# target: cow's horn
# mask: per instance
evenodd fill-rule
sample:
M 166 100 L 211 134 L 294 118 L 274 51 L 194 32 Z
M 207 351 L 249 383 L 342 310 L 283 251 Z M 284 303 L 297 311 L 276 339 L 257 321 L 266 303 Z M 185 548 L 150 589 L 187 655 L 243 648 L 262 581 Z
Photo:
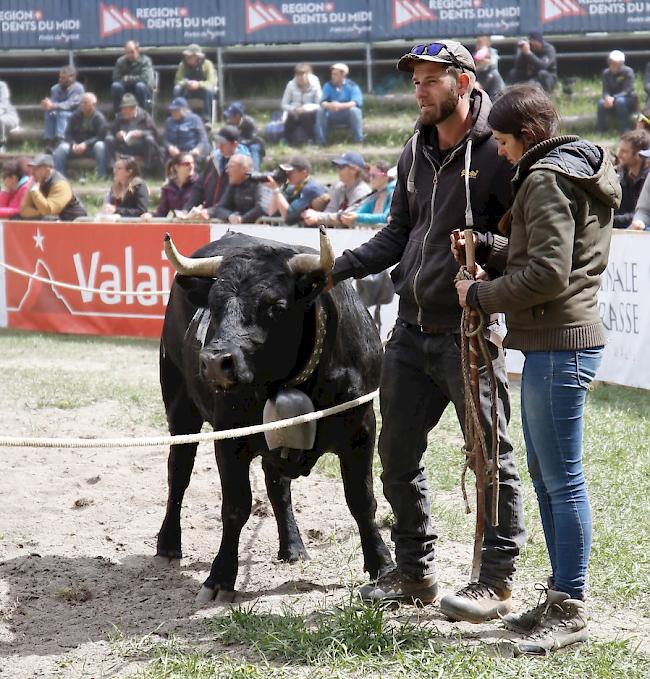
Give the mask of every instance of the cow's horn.
M 306 254 L 304 253 L 295 255 L 289 260 L 288 264 L 292 272 L 297 273 L 307 273 L 313 271 L 320 270 L 328 272 L 333 269 L 335 257 L 332 246 L 324 226 L 319 226 L 320 238 L 320 255 Z
M 214 277 L 219 269 L 223 257 L 217 256 L 202 258 L 189 258 L 179 253 L 174 244 L 169 233 L 166 233 L 164 239 L 164 250 L 168 260 L 173 267 L 179 274 L 187 276 L 206 277 Z

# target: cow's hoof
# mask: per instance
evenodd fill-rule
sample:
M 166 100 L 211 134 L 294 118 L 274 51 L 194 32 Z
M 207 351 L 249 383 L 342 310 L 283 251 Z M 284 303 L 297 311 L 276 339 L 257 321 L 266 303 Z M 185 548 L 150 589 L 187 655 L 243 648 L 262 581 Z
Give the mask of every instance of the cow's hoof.
M 176 569 L 180 568 L 180 558 L 170 557 L 164 556 L 157 553 L 154 558 L 154 563 L 161 567 L 167 568 Z
M 301 549 L 296 549 L 280 550 L 278 553 L 278 560 L 290 563 L 295 563 L 299 561 L 307 561 L 312 560 L 305 548 Z
M 157 549 L 156 556 L 169 559 L 176 559 L 180 560 L 182 557 L 182 550 L 179 548 L 169 548 L 158 547 Z
M 210 588 L 204 585 L 203 585 L 196 597 L 196 603 L 201 604 L 205 604 L 209 603 L 214 600 L 219 590 Z

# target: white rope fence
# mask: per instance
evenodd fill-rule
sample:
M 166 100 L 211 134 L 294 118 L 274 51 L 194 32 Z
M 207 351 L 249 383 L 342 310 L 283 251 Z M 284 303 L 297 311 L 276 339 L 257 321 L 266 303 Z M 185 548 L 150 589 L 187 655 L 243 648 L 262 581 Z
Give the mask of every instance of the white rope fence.
M 269 423 L 213 432 L 183 435 L 135 438 L 34 438 L 26 437 L 0 437 L 0 446 L 13 447 L 56 448 L 123 448 L 161 446 L 206 442 L 237 438 L 279 429 L 317 420 L 337 414 L 371 401 L 378 396 L 378 389 L 363 396 L 326 409 L 290 418 Z

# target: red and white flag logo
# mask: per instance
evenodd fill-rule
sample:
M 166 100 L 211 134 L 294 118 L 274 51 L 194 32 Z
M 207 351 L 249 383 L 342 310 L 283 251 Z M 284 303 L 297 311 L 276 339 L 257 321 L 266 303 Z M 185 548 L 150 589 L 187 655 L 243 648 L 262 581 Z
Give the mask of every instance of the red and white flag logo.
M 100 2 L 100 36 L 104 38 L 125 30 L 143 29 L 144 27 L 130 11 L 125 8 L 121 9 L 113 5 L 106 5 Z
M 546 24 L 564 17 L 577 16 L 582 16 L 587 14 L 583 7 L 575 0 L 542 0 L 541 7 L 541 17 L 542 23 Z
M 393 0 L 393 28 L 396 29 L 415 22 L 436 20 L 437 16 L 429 7 L 420 0 Z
M 279 11 L 277 7 L 269 3 L 265 4 L 258 0 L 246 0 L 246 32 L 250 33 L 273 26 L 286 25 L 290 23 L 288 19 Z

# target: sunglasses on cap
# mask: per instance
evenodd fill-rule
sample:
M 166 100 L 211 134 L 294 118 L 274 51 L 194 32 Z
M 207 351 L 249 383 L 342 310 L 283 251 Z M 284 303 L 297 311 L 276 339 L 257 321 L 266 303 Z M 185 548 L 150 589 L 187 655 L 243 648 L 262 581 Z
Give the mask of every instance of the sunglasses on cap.
M 472 70 L 463 65 L 444 43 L 435 42 L 433 43 L 416 45 L 411 49 L 409 53 L 416 56 L 425 56 L 436 57 L 444 50 L 448 55 L 452 65 L 461 70 Z
M 646 125 L 650 126 L 650 118 L 645 115 L 642 113 L 638 113 L 638 117 L 637 118 L 638 122 L 641 122 Z

